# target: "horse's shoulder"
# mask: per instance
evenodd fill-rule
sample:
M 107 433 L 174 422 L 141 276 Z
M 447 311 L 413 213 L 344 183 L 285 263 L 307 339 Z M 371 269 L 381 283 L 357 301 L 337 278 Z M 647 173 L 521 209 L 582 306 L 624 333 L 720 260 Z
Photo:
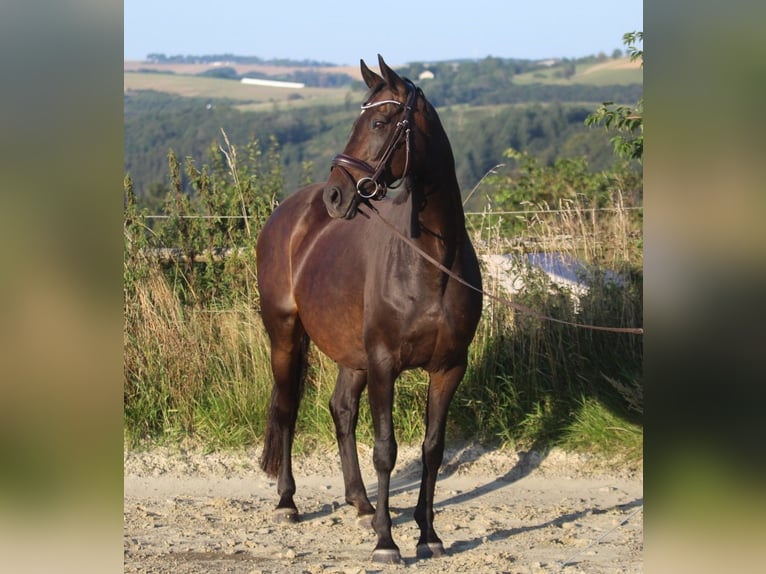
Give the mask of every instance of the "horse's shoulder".
M 280 207 L 285 206 L 291 209 L 301 208 L 299 206 L 307 206 L 316 203 L 317 199 L 321 201 L 323 191 L 325 184 L 323 181 L 318 183 L 314 183 L 298 189 L 291 193 L 280 203 Z
M 281 201 L 270 217 L 274 222 L 279 221 L 281 225 L 286 224 L 292 226 L 299 225 L 301 221 L 309 219 L 315 219 L 320 212 L 324 209 L 322 198 L 324 183 L 315 183 L 299 189 L 291 193 Z

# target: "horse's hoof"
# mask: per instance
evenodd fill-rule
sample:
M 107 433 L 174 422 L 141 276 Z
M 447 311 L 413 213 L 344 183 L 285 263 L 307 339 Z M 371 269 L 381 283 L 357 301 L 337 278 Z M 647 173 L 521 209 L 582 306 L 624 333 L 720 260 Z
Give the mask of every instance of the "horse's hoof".
M 446 554 L 443 544 L 440 542 L 436 542 L 432 543 L 426 543 L 418 544 L 416 550 L 416 555 L 418 559 L 423 559 L 435 557 L 440 557 Z
M 360 527 L 366 529 L 373 529 L 372 522 L 374 514 L 364 514 L 362 515 L 358 515 L 356 519 L 356 524 Z
M 274 521 L 277 523 L 298 523 L 299 517 L 297 509 L 291 508 L 277 508 L 274 512 Z
M 372 556 L 372 561 L 376 563 L 385 564 L 401 564 L 402 561 L 400 553 L 398 549 L 375 549 Z

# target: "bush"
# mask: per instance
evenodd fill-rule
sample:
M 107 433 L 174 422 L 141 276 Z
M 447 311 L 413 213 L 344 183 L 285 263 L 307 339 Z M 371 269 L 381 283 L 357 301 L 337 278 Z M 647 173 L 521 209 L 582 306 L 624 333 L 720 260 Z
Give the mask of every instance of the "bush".
M 170 186 L 161 220 L 138 211 L 129 176 L 125 186 L 125 326 L 124 411 L 126 440 L 133 445 L 146 441 L 176 441 L 190 436 L 213 448 L 251 444 L 261 440 L 272 386 L 268 341 L 259 318 L 257 281 L 254 271 L 255 243 L 260 227 L 274 207 L 282 182 L 277 146 L 273 140 L 265 153 L 256 140 L 245 147 L 245 163 L 224 135 L 224 145 L 210 147 L 210 163 L 199 168 L 188 158 L 183 168 L 172 151 L 169 155 Z M 597 440 L 602 451 L 636 450 L 635 439 L 643 408 L 642 377 L 643 342 L 640 336 L 590 331 L 547 321 L 511 309 L 498 300 L 486 296 L 484 312 L 470 354 L 470 366 L 453 402 L 448 431 L 451 437 L 518 446 L 544 447 L 559 443 L 581 449 Z M 497 297 L 507 298 L 546 315 L 566 321 L 609 326 L 640 326 L 642 322 L 642 269 L 641 212 L 624 203 L 618 178 L 605 176 L 597 195 L 572 193 L 552 208 L 544 202 L 528 206 L 528 213 L 513 219 L 514 236 L 509 239 L 507 222 L 493 215 L 468 220 L 480 255 L 511 254 L 511 275 L 525 278 L 521 289 L 512 294 L 498 276 L 484 268 L 485 291 Z M 304 396 L 299 415 L 296 449 L 335 442 L 328 404 L 338 370 L 331 361 L 312 348 Z M 394 412 L 398 440 L 407 443 L 423 439 L 427 374 L 415 371 L 403 374 L 397 383 Z M 564 253 L 582 262 L 582 293 L 556 284 L 544 273 L 527 263 L 526 254 L 541 251 Z M 521 172 L 513 185 L 531 191 L 535 179 L 555 184 L 583 172 L 581 164 L 563 163 L 546 170 L 544 181 L 536 166 Z M 359 442 L 372 443 L 369 409 L 363 400 L 359 428 Z M 184 178 L 191 183 L 192 194 L 184 194 Z M 615 434 L 631 437 L 630 448 Z M 627 434 L 604 427 L 631 429 Z

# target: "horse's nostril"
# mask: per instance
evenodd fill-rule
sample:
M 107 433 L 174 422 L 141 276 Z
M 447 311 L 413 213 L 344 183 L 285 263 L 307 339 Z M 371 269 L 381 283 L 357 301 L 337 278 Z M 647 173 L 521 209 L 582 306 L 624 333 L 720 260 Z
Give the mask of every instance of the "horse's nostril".
M 328 185 L 323 192 L 323 202 L 327 210 L 329 216 L 335 218 L 343 217 L 348 210 L 344 205 L 344 198 L 342 190 L 339 186 L 333 185 Z

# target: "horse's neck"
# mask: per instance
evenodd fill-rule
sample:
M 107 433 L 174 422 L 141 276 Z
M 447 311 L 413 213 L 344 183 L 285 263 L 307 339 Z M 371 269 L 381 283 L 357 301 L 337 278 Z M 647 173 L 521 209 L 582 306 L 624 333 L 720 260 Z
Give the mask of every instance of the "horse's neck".
M 454 156 L 446 134 L 435 110 L 431 110 L 436 120 L 432 125 L 433 137 L 431 159 L 424 167 L 424 171 L 419 179 L 420 185 L 416 185 L 418 195 L 423 204 L 419 214 L 419 219 L 422 226 L 444 238 L 448 244 L 458 244 L 465 236 L 465 222 L 460 191 L 455 171 Z
M 446 134 L 435 110 L 428 106 L 427 115 L 433 115 L 430 131 L 431 135 L 429 153 L 425 154 L 428 159 L 420 164 L 420 170 L 407 180 L 410 192 L 406 210 L 408 218 L 402 217 L 400 230 L 412 237 L 425 252 L 445 265 L 451 267 L 467 239 L 462 199 L 455 171 L 454 156 Z
M 465 221 L 459 189 L 454 177 L 441 177 L 414 190 L 410 199 L 412 203 L 410 213 L 414 215 L 415 221 L 412 221 L 411 231 L 412 237 L 423 250 L 443 264 L 451 266 L 465 238 Z
M 465 230 L 464 212 L 458 184 L 453 174 L 449 174 L 424 184 L 413 196 L 413 201 L 418 202 L 418 216 L 421 226 L 443 237 L 461 239 Z

